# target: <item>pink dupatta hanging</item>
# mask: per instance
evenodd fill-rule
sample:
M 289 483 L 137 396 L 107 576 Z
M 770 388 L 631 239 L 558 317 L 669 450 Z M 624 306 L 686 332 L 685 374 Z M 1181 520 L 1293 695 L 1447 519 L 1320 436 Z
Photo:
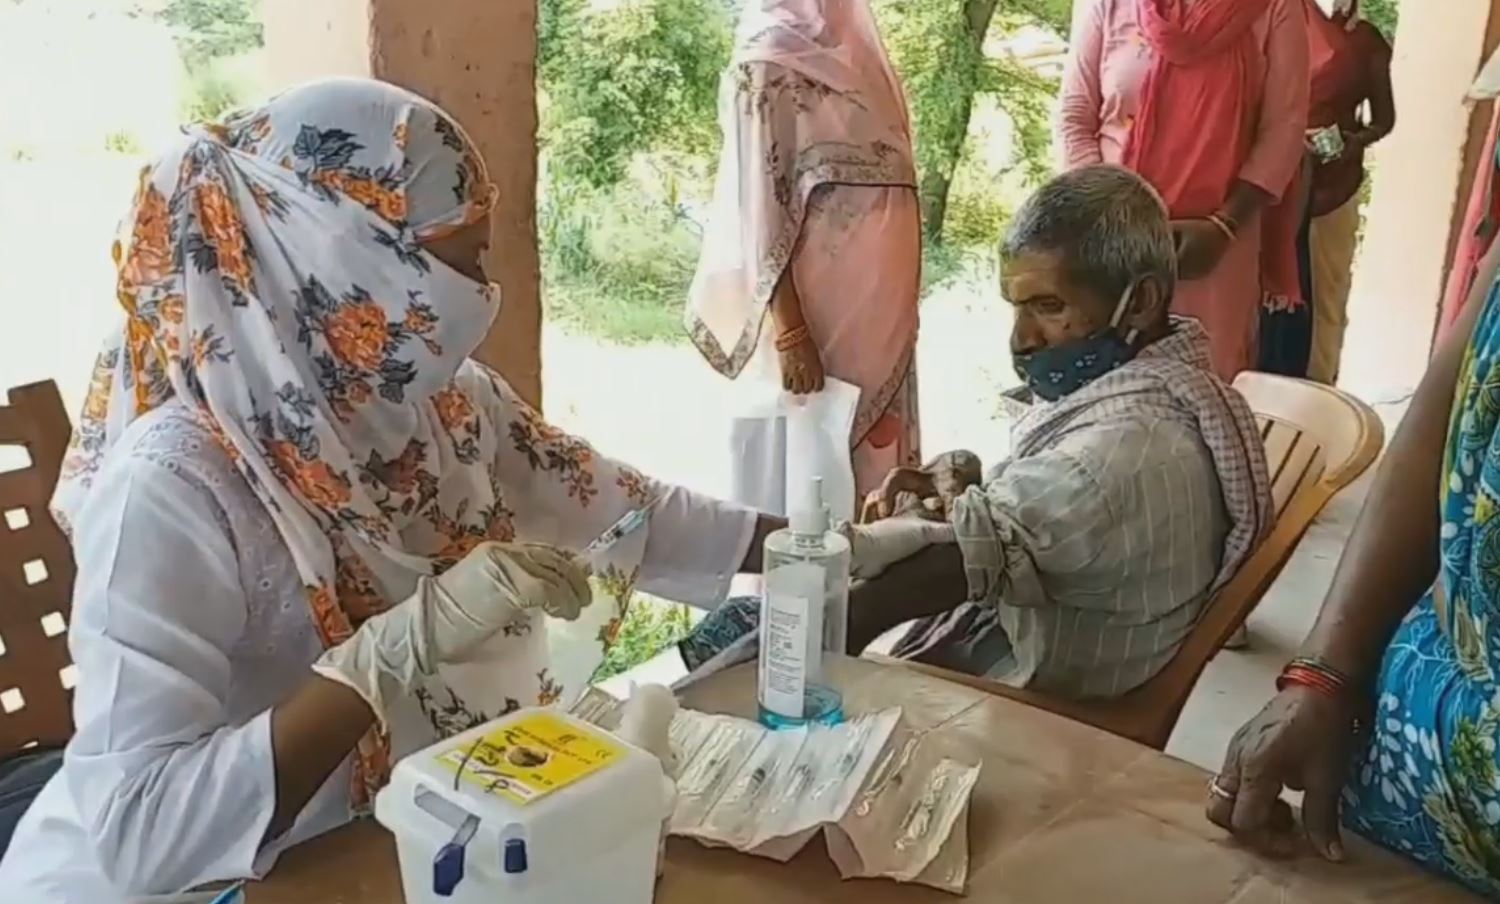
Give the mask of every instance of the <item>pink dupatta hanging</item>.
M 866 0 L 749 0 L 737 29 L 736 50 L 721 86 L 720 115 L 724 139 L 702 252 L 690 292 L 684 323 L 693 342 L 714 369 L 736 379 L 753 359 L 765 355 L 763 329 L 774 288 L 787 272 L 794 274 L 807 321 L 829 375 L 860 386 L 861 401 L 850 446 L 858 446 L 878 425 L 905 382 L 915 346 L 921 253 L 915 167 L 905 100 Z M 869 189 L 853 197 L 841 188 Z

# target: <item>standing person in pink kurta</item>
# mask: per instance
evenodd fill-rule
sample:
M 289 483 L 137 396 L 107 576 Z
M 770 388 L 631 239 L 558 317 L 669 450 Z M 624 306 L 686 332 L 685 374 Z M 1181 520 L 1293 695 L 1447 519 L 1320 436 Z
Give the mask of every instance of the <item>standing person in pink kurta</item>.
M 920 214 L 908 113 L 904 97 L 867 0 L 753 0 L 743 5 L 733 57 L 720 89 L 724 139 L 711 214 L 697 271 L 690 289 L 686 324 L 693 342 L 713 368 L 733 380 L 745 372 L 778 380 L 786 391 L 800 395 L 822 391 L 826 376 L 856 385 L 861 392 L 849 443 L 858 499 L 875 490 L 895 468 L 920 464 L 916 358 L 921 259 Z
M 1122 164 L 1140 173 L 1160 191 L 1172 215 L 1179 248 L 1180 285 L 1173 305 L 1178 312 L 1201 319 L 1209 332 L 1216 371 L 1227 380 L 1253 365 L 1261 301 L 1290 300 L 1299 295 L 1294 248 L 1296 218 L 1282 217 L 1276 206 L 1291 186 L 1303 160 L 1309 89 L 1308 45 L 1303 4 L 1289 0 L 1089 0 L 1076 20 L 1057 129 L 1066 169 L 1104 162 Z

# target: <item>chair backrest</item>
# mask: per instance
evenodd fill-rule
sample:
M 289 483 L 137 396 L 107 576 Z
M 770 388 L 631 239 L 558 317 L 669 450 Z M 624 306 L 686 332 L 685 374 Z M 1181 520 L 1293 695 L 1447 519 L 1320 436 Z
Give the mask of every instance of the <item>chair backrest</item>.
M 1120 733 L 1158 749 L 1164 748 L 1187 700 L 1207 664 L 1244 623 L 1290 559 L 1302 537 L 1331 498 L 1358 478 L 1376 461 L 1384 444 L 1384 428 L 1377 414 L 1364 403 L 1340 391 L 1319 384 L 1260 373 L 1244 373 L 1234 383 L 1256 414 L 1266 447 L 1276 518 L 1266 538 L 1209 604 L 1179 652 L 1162 672 L 1127 696 L 1119 720 Z
M 70 433 L 69 419 L 55 384 L 50 381 L 9 390 L 9 405 L 0 406 L 0 470 L 19 460 L 25 465 L 0 471 L 0 604 L 0 758 L 37 743 L 46 746 L 63 745 L 72 734 L 71 695 L 72 671 L 65 638 L 71 611 L 74 564 L 68 539 L 49 514 L 48 504 L 56 484 Z
M 1310 382 L 1258 373 L 1244 373 L 1234 383 L 1256 414 L 1266 447 L 1277 517 L 1269 534 L 1231 580 L 1217 593 L 1173 660 L 1154 678 L 1119 698 L 1106 701 L 1070 701 L 918 666 L 927 671 L 1072 718 L 1161 750 L 1165 747 L 1192 689 L 1208 663 L 1249 616 L 1286 564 L 1306 530 L 1331 498 L 1365 472 L 1376 460 L 1384 444 L 1384 430 L 1376 413 L 1365 404 L 1337 390 Z

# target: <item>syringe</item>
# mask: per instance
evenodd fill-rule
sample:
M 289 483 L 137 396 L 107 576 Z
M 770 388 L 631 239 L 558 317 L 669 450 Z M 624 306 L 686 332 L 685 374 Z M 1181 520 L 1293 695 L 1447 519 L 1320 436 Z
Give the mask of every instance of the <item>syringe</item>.
M 664 497 L 658 496 L 645 506 L 629 511 L 588 545 L 583 552 L 583 557 L 591 561 L 598 555 L 608 550 L 618 542 L 636 531 L 648 523 L 652 512 Z

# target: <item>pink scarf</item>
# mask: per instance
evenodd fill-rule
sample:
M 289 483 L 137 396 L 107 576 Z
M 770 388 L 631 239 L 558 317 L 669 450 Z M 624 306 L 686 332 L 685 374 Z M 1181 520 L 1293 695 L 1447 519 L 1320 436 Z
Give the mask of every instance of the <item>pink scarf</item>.
M 861 387 L 860 406 L 851 440 L 856 446 L 872 432 L 900 389 L 915 346 L 921 251 L 915 199 L 916 173 L 905 101 L 867 0 L 752 0 L 744 5 L 734 52 L 721 92 L 720 117 L 724 137 L 711 211 L 684 318 L 691 340 L 714 369 L 734 380 L 769 346 L 769 335 L 762 336 L 771 295 L 785 272 L 794 267 L 805 315 L 829 375 Z M 910 205 L 870 207 L 868 192 L 858 201 L 833 198 L 820 217 L 813 209 L 813 191 L 824 186 L 905 189 Z
M 1216 212 L 1225 201 L 1255 141 L 1260 86 L 1256 80 L 1256 38 L 1253 26 L 1265 14 L 1266 4 L 1252 0 L 1135 0 L 1138 24 L 1156 54 L 1145 79 L 1140 112 L 1124 151 L 1123 164 L 1144 177 L 1160 192 L 1173 218 L 1198 218 Z M 1266 295 L 1283 303 L 1301 303 L 1295 243 L 1302 213 L 1300 175 L 1283 195 L 1283 201 L 1263 214 L 1262 283 Z

